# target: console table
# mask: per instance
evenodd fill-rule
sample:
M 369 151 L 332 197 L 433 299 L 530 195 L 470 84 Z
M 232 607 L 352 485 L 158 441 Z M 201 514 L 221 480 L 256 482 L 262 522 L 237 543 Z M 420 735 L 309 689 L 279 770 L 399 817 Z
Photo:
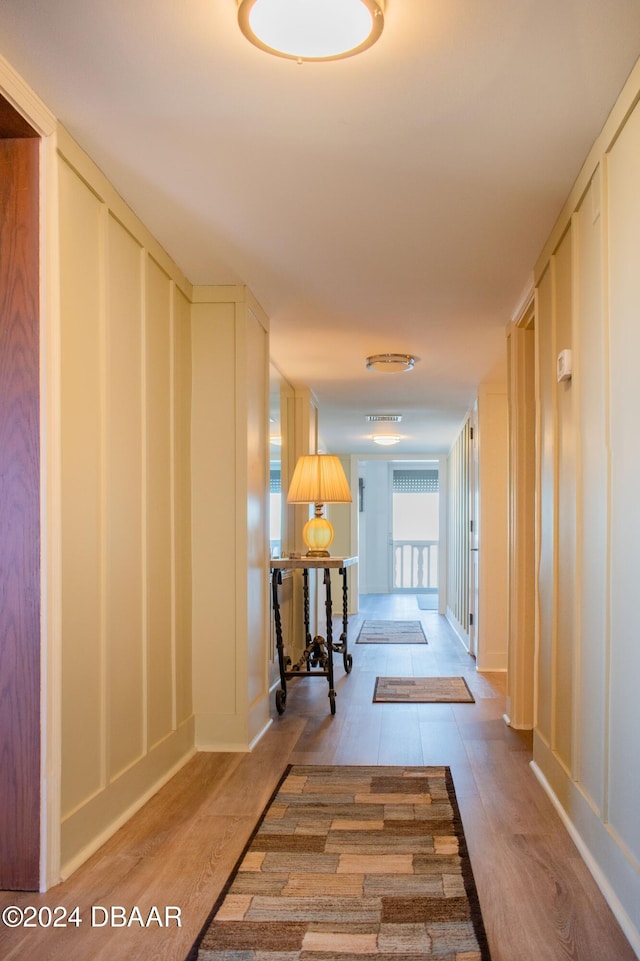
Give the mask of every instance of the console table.
M 333 667 L 333 653 L 342 653 L 345 672 L 349 674 L 352 667 L 352 657 L 347 648 L 348 600 L 347 568 L 357 563 L 358 557 L 323 557 L 317 558 L 302 557 L 271 559 L 273 609 L 281 687 L 276 692 L 275 700 L 278 713 L 284 714 L 287 695 L 287 681 L 299 677 L 325 677 L 328 682 L 331 715 L 335 714 L 336 693 L 334 688 Z M 278 587 L 282 584 L 282 570 L 302 570 L 303 578 L 305 649 L 299 661 L 294 666 L 285 656 L 284 651 Z M 312 638 L 310 632 L 308 570 L 324 570 L 326 622 L 326 638 L 319 635 Z M 342 622 L 343 630 L 338 641 L 333 642 L 331 582 L 331 570 L 338 570 L 342 577 L 343 611 Z

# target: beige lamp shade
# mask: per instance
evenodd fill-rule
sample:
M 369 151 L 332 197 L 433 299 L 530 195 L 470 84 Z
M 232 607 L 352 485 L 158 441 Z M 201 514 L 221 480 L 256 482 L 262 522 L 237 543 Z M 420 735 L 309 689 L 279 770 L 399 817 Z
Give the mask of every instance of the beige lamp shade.
M 287 499 L 289 503 L 350 503 L 352 498 L 348 483 L 341 463 L 337 455 L 317 454 L 315 455 L 304 455 L 298 458 L 289 489 Z
M 291 504 L 315 503 L 315 516 L 307 522 L 302 533 L 303 539 L 308 549 L 307 556 L 314 557 L 322 557 L 329 556 L 328 548 L 334 539 L 334 531 L 332 525 L 323 515 L 322 508 L 325 503 L 352 503 L 352 497 L 345 474 L 339 459 L 336 455 L 316 455 L 302 455 L 298 460 L 290 484 L 287 500 Z

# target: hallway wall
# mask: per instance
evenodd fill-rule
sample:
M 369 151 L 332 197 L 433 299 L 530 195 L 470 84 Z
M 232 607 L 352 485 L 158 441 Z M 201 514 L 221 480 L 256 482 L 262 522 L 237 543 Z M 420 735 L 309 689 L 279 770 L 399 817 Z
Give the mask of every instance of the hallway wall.
M 193 745 L 191 689 L 191 582 L 190 487 L 191 349 L 189 284 L 85 154 L 62 129 L 59 133 L 60 351 L 61 392 L 59 453 L 61 476 L 61 849 L 62 872 L 67 874 L 189 755 Z
M 448 559 L 447 616 L 465 647 L 476 656 L 478 671 L 506 671 L 508 640 L 507 634 L 508 484 L 507 460 L 508 443 L 506 383 L 492 380 L 479 385 L 476 411 L 472 411 L 466 419 L 448 457 L 449 512 L 448 519 L 449 555 Z M 472 525 L 477 534 L 477 547 L 475 569 L 472 548 Z M 478 471 L 476 499 L 474 472 Z M 477 444 L 477 468 L 475 450 Z
M 537 682 L 534 757 L 536 769 L 568 823 L 632 943 L 640 955 L 640 758 L 636 733 L 640 726 L 640 699 L 636 688 L 640 671 L 640 647 L 637 640 L 636 574 L 640 568 L 640 512 L 638 508 L 637 376 L 640 336 L 637 314 L 640 297 L 640 170 L 640 107 L 633 108 L 640 92 L 640 69 L 636 68 L 587 160 L 562 215 L 536 266 L 536 328 L 538 379 Z M 563 349 L 573 349 L 573 378 L 558 383 L 555 357 Z
M 470 482 L 472 431 L 471 415 L 466 420 L 448 455 L 448 564 L 446 609 L 448 618 L 467 649 L 469 649 L 470 609 L 469 555 L 470 541 Z
M 507 666 L 508 586 L 508 442 L 506 381 L 480 383 L 478 394 L 478 487 L 479 493 L 478 516 L 478 564 L 477 665 L 479 671 L 505 671 Z
M 199 750 L 246 751 L 270 723 L 268 699 L 269 623 L 268 570 L 269 542 L 267 498 L 269 470 L 267 429 L 269 402 L 268 320 L 245 287 L 201 287 L 194 287 L 192 314 L 192 457 L 191 462 L 193 577 L 193 694 L 196 745 Z

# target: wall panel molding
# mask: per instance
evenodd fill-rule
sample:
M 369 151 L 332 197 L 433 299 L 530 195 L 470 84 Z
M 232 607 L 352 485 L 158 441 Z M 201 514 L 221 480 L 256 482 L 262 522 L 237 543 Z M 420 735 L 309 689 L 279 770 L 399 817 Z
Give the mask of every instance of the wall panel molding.
M 640 946 L 640 822 L 636 813 L 640 791 L 640 764 L 634 733 L 640 726 L 640 706 L 636 682 L 640 672 L 640 649 L 637 642 L 637 572 L 640 568 L 640 522 L 637 493 L 640 458 L 637 442 L 637 359 L 640 352 L 638 250 L 640 246 L 640 143 L 640 67 L 635 69 L 593 150 L 536 269 L 538 277 L 536 327 L 539 437 L 538 454 L 538 581 L 536 729 L 533 760 L 550 786 L 562 815 L 573 824 L 581 840 L 581 849 L 632 944 Z M 573 350 L 573 377 L 569 383 L 555 383 L 556 353 L 567 346 Z
M 59 145 L 60 216 L 62 529 L 62 798 L 61 859 L 66 874 L 122 823 L 124 818 L 191 754 L 194 735 L 190 686 L 191 660 L 191 580 L 190 487 L 184 473 L 189 471 L 191 392 L 189 285 L 91 162 L 65 134 Z M 175 462 L 178 454 L 187 456 L 186 464 Z
M 53 114 L 8 62 L 4 57 L 0 56 L 0 90 L 18 113 L 43 137 L 48 137 L 55 133 L 57 125 L 56 119 Z
M 269 540 L 263 493 L 268 489 L 268 441 L 267 432 L 269 393 L 268 320 L 245 288 L 224 288 L 222 292 L 209 288 L 196 288 L 192 316 L 193 412 L 192 429 L 193 649 L 193 685 L 197 749 L 246 751 L 270 723 L 268 697 L 268 649 L 269 627 L 268 572 Z
M 534 270 L 534 280 L 537 287 L 543 273 L 547 268 L 551 255 L 557 247 L 574 211 L 579 207 L 583 196 L 587 189 L 602 158 L 615 144 L 628 119 L 640 101 L 640 59 L 634 67 L 602 129 L 587 156 L 552 230 L 537 260 Z
M 64 160 L 99 198 L 106 204 L 113 216 L 117 217 L 130 233 L 136 237 L 158 264 L 176 283 L 185 296 L 191 300 L 193 287 L 167 253 L 127 204 L 99 168 L 60 124 L 57 128 L 58 148 L 61 156 Z
M 511 727 L 532 730 L 534 719 L 535 590 L 535 341 L 533 300 L 531 296 L 520 325 L 513 325 L 507 335 L 508 364 L 509 472 L 508 631 L 508 679 L 507 714 Z
M 568 805 L 559 796 L 541 768 L 536 762 L 531 762 L 531 768 L 536 778 L 548 797 L 576 846 L 581 856 L 584 861 L 636 954 L 640 957 L 640 935 L 614 888 L 593 853 L 593 840 L 589 836 L 589 842 L 585 841 L 584 830 L 581 831 L 576 822 L 567 812 Z M 581 804 L 577 801 L 573 808 L 579 810 Z

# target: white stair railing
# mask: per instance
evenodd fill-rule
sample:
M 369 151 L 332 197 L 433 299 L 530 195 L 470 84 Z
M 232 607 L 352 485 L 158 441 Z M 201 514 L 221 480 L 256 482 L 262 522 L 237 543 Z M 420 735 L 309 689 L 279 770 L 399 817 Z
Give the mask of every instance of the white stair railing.
M 421 591 L 438 589 L 438 541 L 432 540 L 393 540 L 393 590 Z

